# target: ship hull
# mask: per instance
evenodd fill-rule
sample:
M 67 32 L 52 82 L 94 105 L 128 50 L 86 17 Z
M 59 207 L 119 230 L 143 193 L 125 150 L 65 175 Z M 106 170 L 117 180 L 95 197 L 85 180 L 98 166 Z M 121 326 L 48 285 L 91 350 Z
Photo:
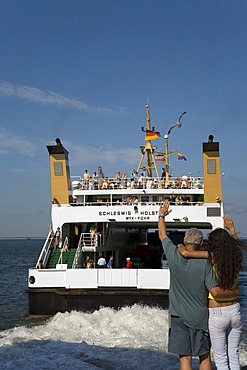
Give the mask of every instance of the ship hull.
M 104 289 L 69 289 L 53 288 L 49 289 L 45 288 L 41 288 L 37 289 L 27 289 L 29 305 L 29 316 L 39 316 L 54 315 L 59 312 L 69 312 L 75 310 L 85 312 L 90 312 L 97 310 L 101 307 L 110 307 L 116 309 L 126 306 L 130 306 L 136 304 L 159 307 L 162 308 L 168 308 L 168 290 L 160 289 L 156 290 L 131 288 L 125 289 L 118 288 Z

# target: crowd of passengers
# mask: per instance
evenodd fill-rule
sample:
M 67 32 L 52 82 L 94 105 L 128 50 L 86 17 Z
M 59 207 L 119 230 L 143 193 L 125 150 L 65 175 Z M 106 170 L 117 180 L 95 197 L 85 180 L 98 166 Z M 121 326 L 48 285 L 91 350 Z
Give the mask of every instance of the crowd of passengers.
M 166 175 L 165 170 L 163 167 L 161 175 L 159 179 L 146 176 L 143 171 L 139 176 L 136 170 L 133 170 L 130 177 L 127 176 L 126 172 L 121 173 L 119 170 L 114 178 L 105 177 L 100 166 L 99 165 L 98 174 L 95 172 L 93 172 L 92 177 L 86 169 L 80 181 L 81 188 L 85 190 L 104 189 L 144 189 L 167 188 L 177 189 L 196 188 L 203 188 L 203 183 L 201 177 L 195 178 L 190 177 L 186 176 L 178 177 L 174 179 L 169 178 L 169 183 L 166 182 Z

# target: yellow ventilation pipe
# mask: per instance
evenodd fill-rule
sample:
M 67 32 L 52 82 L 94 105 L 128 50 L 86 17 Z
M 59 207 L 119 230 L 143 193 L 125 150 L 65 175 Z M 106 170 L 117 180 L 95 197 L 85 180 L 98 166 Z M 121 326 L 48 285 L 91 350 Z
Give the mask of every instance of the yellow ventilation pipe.
M 50 161 L 50 172 L 51 190 L 52 204 L 67 204 L 72 203 L 72 194 L 70 174 L 69 164 L 68 157 L 68 152 L 63 146 L 59 138 L 57 138 L 56 141 L 57 145 L 52 145 L 47 147 L 49 153 Z
M 213 142 L 214 136 L 209 134 L 208 142 L 203 142 L 203 160 L 204 182 L 204 203 L 222 203 L 222 193 L 221 176 L 220 163 L 219 146 L 219 142 Z

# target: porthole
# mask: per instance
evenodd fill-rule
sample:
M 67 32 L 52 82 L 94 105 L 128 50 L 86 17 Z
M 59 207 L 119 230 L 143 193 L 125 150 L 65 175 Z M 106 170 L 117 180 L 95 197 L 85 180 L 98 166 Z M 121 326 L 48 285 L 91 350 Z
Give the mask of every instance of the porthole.
M 34 284 L 35 282 L 35 277 L 34 276 L 30 276 L 29 279 L 30 284 Z

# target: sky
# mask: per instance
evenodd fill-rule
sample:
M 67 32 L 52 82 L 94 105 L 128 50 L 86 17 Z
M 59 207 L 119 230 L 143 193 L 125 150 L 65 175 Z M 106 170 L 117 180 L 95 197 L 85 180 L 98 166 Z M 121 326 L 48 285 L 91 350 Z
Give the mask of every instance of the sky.
M 179 162 L 174 154 L 170 156 L 170 168 L 174 176 L 185 175 L 202 176 L 202 142 L 207 140 L 210 134 L 214 135 L 214 141 L 220 141 L 221 166 L 225 212 L 233 217 L 238 235 L 242 237 L 247 237 L 247 173 L 246 169 L 247 101 L 247 4 L 246 0 L 210 0 L 202 2 L 195 0 L 104 0 L 22 0 L 2 0 L 0 4 L 0 163 L 1 179 L 0 204 L 1 210 L 0 237 L 30 236 L 46 237 L 50 226 L 50 211 L 51 205 L 48 151 L 45 146 L 53 144 L 58 136 L 69 153 L 71 176 L 81 176 L 86 168 L 92 174 L 100 164 L 105 175 L 114 176 L 118 170 L 130 173 L 137 167 L 141 157 L 140 146 L 145 144 L 145 134 L 140 130 L 145 124 L 145 104 L 149 103 L 152 126 L 161 133 L 161 138 L 153 142 L 159 150 L 164 150 L 164 136 L 183 111 L 188 112 L 183 116 L 181 129 L 174 128 L 169 137 L 169 150 L 179 150 L 188 160 Z

